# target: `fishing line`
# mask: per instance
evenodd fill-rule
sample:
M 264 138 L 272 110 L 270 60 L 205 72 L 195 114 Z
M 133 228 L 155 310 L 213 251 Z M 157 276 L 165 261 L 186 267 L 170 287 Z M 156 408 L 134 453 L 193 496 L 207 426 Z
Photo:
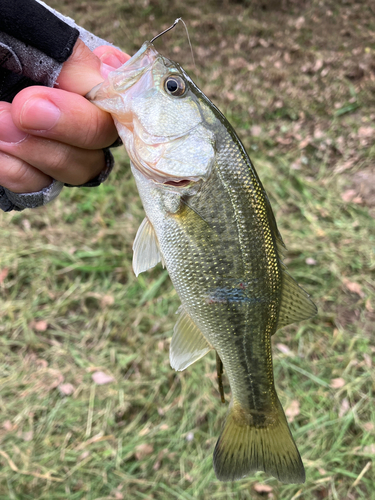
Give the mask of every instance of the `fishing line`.
M 174 28 L 177 24 L 181 21 L 184 26 L 186 33 L 190 49 L 193 62 L 194 68 L 196 68 L 195 60 L 193 52 L 193 50 L 189 34 L 188 29 L 186 24 L 182 18 L 177 18 L 172 25 L 151 39 L 150 43 L 152 43 L 158 38 Z
M 182 22 L 184 26 L 188 40 L 189 45 L 191 52 L 191 54 L 193 62 L 194 68 L 196 69 L 195 59 L 194 57 L 193 50 L 189 35 L 188 29 L 186 25 L 186 24 L 182 18 L 177 19 Z

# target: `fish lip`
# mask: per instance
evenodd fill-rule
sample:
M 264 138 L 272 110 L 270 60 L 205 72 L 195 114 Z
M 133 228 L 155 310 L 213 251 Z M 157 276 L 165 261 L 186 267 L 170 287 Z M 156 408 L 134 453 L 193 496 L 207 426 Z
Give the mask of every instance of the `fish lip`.
M 144 165 L 143 162 L 134 162 L 134 165 L 144 176 L 152 181 L 156 184 L 174 188 L 175 189 L 185 188 L 193 184 L 203 181 L 202 177 L 190 176 L 173 176 L 167 173 L 161 171 L 148 165 Z
M 97 85 L 84 96 L 90 101 L 95 101 L 97 97 L 97 94 L 109 87 L 110 87 L 118 93 L 123 92 L 130 89 L 134 84 L 138 82 L 142 75 L 148 72 L 157 59 L 164 59 L 150 42 L 144 42 L 140 49 L 128 60 L 121 66 L 110 72 L 104 82 Z

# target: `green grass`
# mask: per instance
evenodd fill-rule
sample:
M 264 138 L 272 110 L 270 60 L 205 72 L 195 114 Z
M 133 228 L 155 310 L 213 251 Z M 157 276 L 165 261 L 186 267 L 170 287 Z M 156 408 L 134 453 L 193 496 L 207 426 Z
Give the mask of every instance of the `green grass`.
M 375 184 L 373 139 L 363 129 L 373 127 L 374 115 L 372 62 L 375 48 L 370 36 L 370 3 L 338 6 L 335 2 L 290 3 L 284 10 L 266 2 L 213 3 L 145 2 L 97 2 L 49 2 L 73 18 L 131 52 L 182 14 L 190 28 L 197 67 L 193 69 L 182 28 L 159 40 L 157 45 L 184 65 L 235 126 L 247 148 L 273 204 L 279 227 L 288 249 L 286 260 L 289 271 L 311 295 L 320 309 L 316 317 L 278 332 L 273 340 L 275 381 L 285 410 L 298 402 L 299 408 L 290 425 L 306 467 L 307 479 L 305 485 L 283 485 L 261 473 L 234 483 L 218 483 L 212 469 L 212 452 L 228 407 L 220 403 L 216 382 L 215 358 L 211 354 L 179 374 L 169 367 L 168 350 L 179 301 L 162 266 L 135 278 L 131 268 L 131 246 L 144 215 L 123 150 L 116 150 L 116 168 L 107 183 L 95 189 L 65 189 L 53 205 L 35 210 L 0 215 L 2 243 L 0 253 L 0 500 L 57 499 L 97 500 L 112 499 L 230 499 L 331 500 L 374 499 L 375 412 L 374 408 L 375 320 L 375 200 L 369 182 L 360 181 L 365 173 Z M 345 76 L 346 61 L 363 64 L 365 76 L 355 81 Z M 96 386 L 91 377 L 98 370 L 114 377 L 111 384 Z M 363 28 L 347 36 L 341 31 L 353 20 Z M 72 383 L 74 393 L 64 397 L 60 384 Z M 294 28 L 299 18 L 304 17 L 304 29 Z M 229 387 L 224 375 L 226 398 L 230 398 Z M 356 192 L 350 199 L 344 196 L 350 188 Z M 272 488 L 260 494 L 259 484 Z M 369 48 L 352 55 L 359 46 Z

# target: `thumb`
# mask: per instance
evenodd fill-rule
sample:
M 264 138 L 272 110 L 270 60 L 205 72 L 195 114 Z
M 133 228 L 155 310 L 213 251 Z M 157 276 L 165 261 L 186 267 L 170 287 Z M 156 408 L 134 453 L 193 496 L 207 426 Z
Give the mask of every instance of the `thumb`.
M 76 93 L 81 95 L 85 95 L 95 86 L 102 82 L 106 77 L 108 72 L 119 67 L 131 57 L 115 48 L 110 46 L 98 47 L 95 51 L 98 55 L 95 55 L 79 38 L 74 47 L 72 54 L 64 64 L 56 83 L 60 89 Z

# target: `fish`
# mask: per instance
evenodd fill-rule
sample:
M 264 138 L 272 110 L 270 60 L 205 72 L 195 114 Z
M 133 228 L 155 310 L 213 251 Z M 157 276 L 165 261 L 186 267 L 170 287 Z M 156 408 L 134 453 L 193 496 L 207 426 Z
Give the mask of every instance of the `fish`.
M 161 55 L 151 42 L 145 42 L 137 53 L 120 68 L 110 73 L 107 80 L 92 89 L 86 97 L 97 106 L 111 114 L 130 159 L 131 167 L 146 215 L 136 235 L 133 247 L 133 268 L 136 275 L 153 267 L 160 262 L 166 267 L 181 304 L 170 347 L 170 365 L 177 371 L 184 370 L 212 350 L 216 351 L 222 363 L 231 388 L 231 399 L 225 421 L 213 454 L 214 471 L 220 481 L 233 481 L 262 470 L 284 483 L 302 483 L 306 480 L 303 462 L 293 438 L 275 388 L 270 337 L 279 329 L 289 324 L 309 318 L 318 312 L 309 295 L 291 277 L 282 261 L 285 248 L 268 196 L 240 139 L 225 117 L 197 86 L 179 64 Z

